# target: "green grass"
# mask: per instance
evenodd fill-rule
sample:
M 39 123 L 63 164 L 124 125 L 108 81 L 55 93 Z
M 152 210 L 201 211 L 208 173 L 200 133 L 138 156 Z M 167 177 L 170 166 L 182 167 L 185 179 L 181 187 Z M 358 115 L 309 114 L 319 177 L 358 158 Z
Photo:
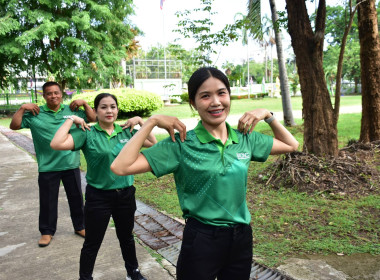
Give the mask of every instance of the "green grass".
M 264 169 L 279 157 L 272 155 L 266 163 L 252 163 L 248 175 L 248 183 L 247 202 L 252 218 L 252 225 L 254 237 L 254 246 L 253 251 L 255 260 L 270 266 L 276 266 L 288 258 L 295 256 L 311 254 L 332 254 L 343 253 L 347 255 L 355 253 L 367 253 L 380 256 L 380 195 L 374 195 L 358 198 L 336 198 L 319 195 L 309 195 L 290 189 L 274 190 L 255 180 Z M 135 175 L 135 186 L 137 186 L 137 198 L 175 217 L 181 217 L 181 212 L 178 202 L 173 176 L 167 175 L 157 179 L 151 173 Z M 340 116 L 338 127 L 339 147 L 347 146 L 348 139 L 359 139 L 361 114 L 345 114 Z M 302 145 L 303 140 L 302 125 L 289 129 Z M 271 133 L 266 124 L 258 124 L 256 130 L 265 133 Z M 297 124 L 301 124 L 301 120 L 296 120 Z
M 248 183 L 247 202 L 252 218 L 252 226 L 254 237 L 254 246 L 253 251 L 255 260 L 270 266 L 277 265 L 289 257 L 307 254 L 331 254 L 342 253 L 346 254 L 361 253 L 380 254 L 380 195 L 375 195 L 359 198 L 333 198 L 329 196 L 309 195 L 289 189 L 274 190 L 255 180 L 266 167 L 275 161 L 278 157 L 272 155 L 266 163 L 252 163 L 248 175 Z M 181 217 L 173 176 L 167 175 L 157 179 L 150 173 L 135 175 L 136 198 L 163 211 L 174 217 Z M 346 146 L 350 139 L 358 139 L 360 134 L 361 113 L 357 114 L 342 114 L 339 119 L 338 126 L 338 138 L 340 147 Z M 274 111 L 281 110 L 281 100 L 265 98 L 261 100 L 234 100 L 232 114 L 238 114 L 256 107 L 267 107 Z M 182 118 L 191 117 L 191 112 L 187 104 L 178 106 L 166 107 L 155 113 L 176 115 Z M 300 125 L 289 129 L 302 145 L 303 141 L 302 126 L 302 119 L 295 122 Z M 356 96 L 342 97 L 342 106 L 356 105 L 360 104 L 361 98 Z M 265 123 L 258 123 L 256 131 L 272 134 Z M 293 110 L 300 110 L 302 105 L 300 98 L 292 98 Z M 10 119 L 0 119 L 0 125 L 9 126 Z M 168 135 L 157 135 L 159 142 Z M 82 169 L 87 169 L 82 155 Z
M 231 110 L 230 114 L 234 115 L 239 114 L 252 110 L 256 108 L 268 108 L 269 110 L 277 112 L 282 111 L 282 103 L 281 99 L 275 98 L 269 98 L 268 97 L 261 99 L 249 99 L 231 100 Z M 179 105 L 166 106 L 158 110 L 153 112 L 152 114 L 163 114 L 177 117 L 180 119 L 193 117 L 197 115 L 196 111 L 191 111 L 189 104 L 181 104 Z M 361 105 L 361 96 L 341 96 L 341 107 L 344 106 Z M 302 97 L 292 97 L 291 100 L 293 110 L 302 110 Z

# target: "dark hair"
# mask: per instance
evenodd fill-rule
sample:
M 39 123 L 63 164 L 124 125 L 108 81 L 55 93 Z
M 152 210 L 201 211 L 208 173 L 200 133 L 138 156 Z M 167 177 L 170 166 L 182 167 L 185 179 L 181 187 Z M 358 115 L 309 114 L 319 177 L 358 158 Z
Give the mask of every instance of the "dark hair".
M 114 99 L 116 103 L 117 108 L 118 106 L 118 102 L 116 96 L 112 95 L 114 94 L 106 93 L 102 93 L 98 94 L 95 98 L 94 103 L 94 108 L 96 111 L 98 107 L 100 102 L 103 98 L 110 97 Z
M 45 83 L 44 84 L 42 88 L 43 89 L 43 93 L 45 93 L 45 89 L 48 87 L 54 86 L 58 86 L 61 93 L 62 93 L 62 89 L 59 83 L 53 81 L 49 81 Z
M 222 82 L 223 82 L 227 89 L 230 94 L 231 94 L 230 84 L 228 79 L 225 74 L 221 71 L 215 68 L 211 67 L 202 67 L 195 71 L 190 78 L 188 82 L 188 91 L 189 99 L 193 102 L 195 101 L 195 97 L 196 93 L 199 88 L 208 78 L 213 77 L 220 80 Z

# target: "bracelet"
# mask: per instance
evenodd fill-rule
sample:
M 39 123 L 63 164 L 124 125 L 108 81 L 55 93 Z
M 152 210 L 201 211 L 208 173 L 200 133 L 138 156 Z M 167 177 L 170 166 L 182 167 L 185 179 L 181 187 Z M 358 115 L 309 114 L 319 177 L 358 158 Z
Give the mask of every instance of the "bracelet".
M 275 116 L 273 112 L 269 112 L 273 115 L 272 116 L 266 119 L 264 119 L 265 122 L 269 124 L 274 120 L 275 120 Z
M 73 116 L 69 115 L 71 116 L 64 116 L 63 118 L 72 120 L 74 123 L 74 119 Z

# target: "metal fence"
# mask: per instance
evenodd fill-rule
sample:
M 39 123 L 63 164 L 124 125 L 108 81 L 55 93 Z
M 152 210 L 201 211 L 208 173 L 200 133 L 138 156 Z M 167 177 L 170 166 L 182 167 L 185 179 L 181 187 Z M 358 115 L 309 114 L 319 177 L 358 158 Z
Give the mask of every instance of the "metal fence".
M 30 92 L 22 93 L 10 93 L 4 92 L 6 93 L 0 93 L 0 105 L 5 106 L 19 105 L 25 103 L 30 103 L 35 102 L 35 97 L 31 95 L 31 93 Z M 43 98 L 39 94 L 37 98 Z

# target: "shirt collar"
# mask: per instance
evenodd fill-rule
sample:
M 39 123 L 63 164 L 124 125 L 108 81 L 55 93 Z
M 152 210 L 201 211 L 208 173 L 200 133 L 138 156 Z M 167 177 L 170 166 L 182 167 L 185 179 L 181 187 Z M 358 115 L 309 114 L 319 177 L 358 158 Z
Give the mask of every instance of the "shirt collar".
M 64 108 L 64 106 L 61 102 L 60 107 L 57 111 L 55 111 L 53 110 L 48 107 L 46 103 L 43 105 L 43 109 L 46 111 L 50 111 L 54 113 L 57 113 Z
M 197 125 L 194 129 L 194 131 L 197 137 L 201 143 L 207 143 L 218 140 L 210 134 L 204 127 L 201 120 L 200 120 Z M 228 134 L 228 139 L 231 139 L 233 143 L 237 143 L 239 142 L 238 139 L 236 132 L 232 129 L 228 123 L 226 121 L 226 125 Z
M 108 135 L 108 133 L 100 127 L 99 123 L 97 123 L 93 126 L 99 131 L 101 131 L 105 133 L 108 138 L 110 138 L 114 136 L 123 131 L 122 127 L 119 125 L 115 123 L 114 124 L 114 130 L 112 134 L 110 135 Z

